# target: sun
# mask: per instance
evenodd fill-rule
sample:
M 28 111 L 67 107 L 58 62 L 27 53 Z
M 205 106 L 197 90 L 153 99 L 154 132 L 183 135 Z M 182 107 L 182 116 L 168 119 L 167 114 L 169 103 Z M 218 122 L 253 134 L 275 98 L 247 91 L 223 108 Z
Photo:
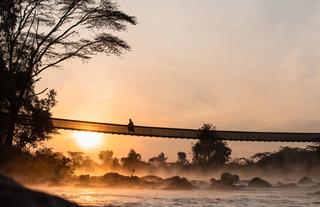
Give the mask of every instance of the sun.
M 85 132 L 77 131 L 73 133 L 73 137 L 74 137 L 78 145 L 84 148 L 94 148 L 100 145 L 102 139 L 102 135 L 100 133 L 92 132 Z

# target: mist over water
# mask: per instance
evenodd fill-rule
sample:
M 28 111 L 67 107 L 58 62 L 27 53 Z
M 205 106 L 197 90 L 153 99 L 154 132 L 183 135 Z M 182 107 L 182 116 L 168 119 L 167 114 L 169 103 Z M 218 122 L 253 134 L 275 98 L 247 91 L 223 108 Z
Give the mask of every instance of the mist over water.
M 316 206 L 320 206 L 320 186 L 318 177 L 311 177 L 313 183 L 308 185 L 304 185 L 300 183 L 299 179 L 308 173 L 307 172 L 295 173 L 292 176 L 279 173 L 269 174 L 269 176 L 264 175 L 262 171 L 254 170 L 249 173 L 237 171 L 240 178 L 238 185 L 242 185 L 246 186 L 238 189 L 214 189 L 210 179 L 212 178 L 219 180 L 222 172 L 228 169 L 219 169 L 221 170 L 203 173 L 174 171 L 169 173 L 164 170 L 153 171 L 152 175 L 159 176 L 164 179 L 177 175 L 181 177 L 185 177 L 193 184 L 195 188 L 191 190 L 176 190 L 160 189 L 156 187 L 152 188 L 142 185 L 131 185 L 125 186 L 118 183 L 114 185 L 107 185 L 99 180 L 98 185 L 94 185 L 94 181 L 90 184 L 77 179 L 69 182 L 65 185 L 47 186 L 28 186 L 34 189 L 57 195 L 86 207 L 113 207 L 128 206 L 132 207 L 145 206 L 157 207 L 164 206 L 226 206 L 230 207 L 241 206 L 270 207 L 282 206 L 285 207 L 299 206 L 303 207 Z M 272 188 L 256 188 L 248 186 L 248 181 L 255 176 L 259 176 L 272 184 Z M 142 178 L 151 172 L 145 171 L 139 171 L 133 178 L 128 172 L 122 171 L 117 171 L 122 176 L 127 176 L 130 180 L 137 176 Z M 108 174 L 100 174 L 102 169 L 92 171 L 98 174 L 94 175 L 90 170 L 86 171 L 82 171 L 82 173 L 89 173 L 92 180 L 106 176 Z M 283 184 L 290 184 L 290 183 L 298 186 L 288 187 L 279 187 Z
M 133 206 L 131 207 L 140 206 L 202 206 L 227 206 L 231 207 L 238 206 L 252 206 L 261 207 L 266 206 L 270 207 L 281 206 L 300 206 L 304 207 L 311 206 L 316 206 L 320 205 L 320 197 L 308 195 L 312 190 L 308 189 L 285 190 L 279 189 L 249 189 L 238 191 L 208 190 L 178 191 L 148 190 L 126 189 L 85 188 L 53 187 L 39 188 L 38 189 L 60 196 L 84 206 L 97 207 Z

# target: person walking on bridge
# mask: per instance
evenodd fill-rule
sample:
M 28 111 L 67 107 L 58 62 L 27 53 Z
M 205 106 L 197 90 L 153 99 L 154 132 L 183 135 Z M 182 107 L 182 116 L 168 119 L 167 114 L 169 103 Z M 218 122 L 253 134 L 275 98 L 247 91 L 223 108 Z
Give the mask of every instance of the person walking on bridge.
M 134 127 L 134 124 L 132 120 L 130 119 L 129 118 L 128 129 L 129 132 L 134 132 L 135 131 Z

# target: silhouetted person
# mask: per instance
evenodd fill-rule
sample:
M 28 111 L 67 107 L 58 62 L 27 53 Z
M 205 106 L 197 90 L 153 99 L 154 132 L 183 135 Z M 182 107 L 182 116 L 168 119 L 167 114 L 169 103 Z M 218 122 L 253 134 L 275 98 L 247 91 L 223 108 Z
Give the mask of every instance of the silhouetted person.
M 133 177 L 135 170 L 133 167 L 131 177 Z
M 134 132 L 135 130 L 134 129 L 134 125 L 131 119 L 129 119 L 128 128 L 129 133 L 130 132 Z

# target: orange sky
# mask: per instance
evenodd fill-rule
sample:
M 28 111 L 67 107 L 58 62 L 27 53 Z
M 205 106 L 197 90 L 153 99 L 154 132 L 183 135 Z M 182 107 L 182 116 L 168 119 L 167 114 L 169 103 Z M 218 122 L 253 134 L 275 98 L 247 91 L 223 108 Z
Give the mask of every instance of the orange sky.
M 320 131 L 320 102 L 319 72 L 320 16 L 319 12 L 320 2 L 316 1 L 274 0 L 248 1 L 250 0 L 226 1 L 204 0 L 200 1 L 188 0 L 164 0 L 160 1 L 140 0 L 120 0 L 119 4 L 124 11 L 138 17 L 138 25 L 129 27 L 128 32 L 118 34 L 132 46 L 133 50 L 120 57 L 107 57 L 103 55 L 96 56 L 87 64 L 75 60 L 64 63 L 61 68 L 45 71 L 39 88 L 46 87 L 57 89 L 58 95 L 58 104 L 53 111 L 55 117 L 126 124 L 131 117 L 137 125 L 199 128 L 204 123 L 214 123 L 218 129 L 269 131 Z M 137 149 L 145 159 L 164 151 L 172 161 L 176 159 L 176 152 L 182 150 L 190 153 L 191 141 L 104 135 L 104 140 L 98 148 L 86 151 L 91 155 L 102 149 L 110 149 L 115 151 L 116 156 L 123 156 L 132 148 Z M 260 151 L 273 151 L 288 143 L 274 143 L 230 142 L 233 152 L 233 157 L 248 156 Z M 54 137 L 49 144 L 59 151 L 82 150 L 75 142 L 71 132 L 61 131 L 60 135 Z M 303 146 L 292 143 L 290 146 Z

